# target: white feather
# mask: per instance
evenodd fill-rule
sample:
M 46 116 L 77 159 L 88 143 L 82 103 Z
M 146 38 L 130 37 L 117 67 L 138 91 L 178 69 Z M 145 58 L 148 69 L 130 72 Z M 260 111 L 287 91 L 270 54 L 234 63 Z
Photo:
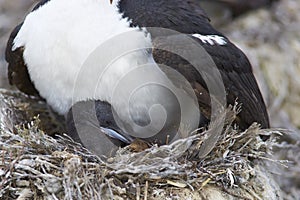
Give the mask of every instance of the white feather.
M 197 38 L 201 40 L 202 43 L 213 45 L 226 45 L 227 43 L 226 39 L 224 37 L 217 35 L 205 35 L 197 34 L 193 34 L 192 36 Z
M 94 88 L 99 78 L 99 74 L 95 73 L 91 70 L 90 76 L 78 83 L 80 91 L 76 91 L 76 96 L 73 97 L 73 91 L 76 78 L 88 56 L 100 45 L 109 39 L 119 34 L 133 30 L 136 32 L 134 41 L 136 47 L 141 48 L 148 47 L 151 43 L 150 36 L 146 37 L 144 32 L 136 28 L 129 28 L 129 22 L 125 19 L 121 19 L 121 15 L 117 10 L 116 4 L 119 2 L 115 0 L 112 6 L 108 0 L 51 0 L 45 5 L 41 7 L 27 16 L 22 27 L 14 41 L 14 49 L 24 46 L 24 59 L 29 71 L 30 76 L 38 91 L 56 111 L 62 114 L 66 113 L 74 100 L 73 104 L 77 101 L 94 98 L 105 100 L 109 99 L 107 87 L 119 79 L 127 71 L 136 66 L 139 59 L 146 60 L 149 55 L 142 52 L 138 52 L 130 57 L 130 60 L 126 57 L 115 63 L 120 66 L 114 68 L 114 71 L 104 77 L 104 91 L 100 94 L 95 94 Z M 118 44 L 112 44 L 110 51 L 114 52 L 114 48 L 119 48 Z M 98 64 L 96 67 L 104 69 L 107 66 L 102 66 Z

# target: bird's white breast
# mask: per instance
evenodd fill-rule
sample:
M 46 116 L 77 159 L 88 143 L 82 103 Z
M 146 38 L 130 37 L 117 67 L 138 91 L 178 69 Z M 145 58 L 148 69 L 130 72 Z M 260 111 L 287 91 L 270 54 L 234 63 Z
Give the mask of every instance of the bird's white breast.
M 141 64 L 151 62 L 151 54 L 144 49 L 151 46 L 151 41 L 150 36 L 145 34 L 145 32 L 137 28 L 131 28 L 127 19 L 123 19 L 117 9 L 118 1 L 114 1 L 112 6 L 108 0 L 52 0 L 47 3 L 35 11 L 30 13 L 26 18 L 23 25 L 14 41 L 14 49 L 24 46 L 24 59 L 29 71 L 30 77 L 39 92 L 56 111 L 62 114 L 66 113 L 73 103 L 81 100 L 92 99 L 96 98 L 102 100 L 110 101 L 111 96 L 110 92 L 113 85 L 126 73 Z M 132 38 L 128 39 L 134 43 L 131 47 L 137 48 L 142 50 L 121 57 L 112 63 L 109 67 L 102 65 L 102 59 L 95 60 L 96 64 L 92 65 L 87 69 L 88 73 L 82 78 L 78 77 L 86 65 L 86 61 L 92 52 L 108 40 L 111 39 L 109 48 L 104 50 L 112 53 L 121 47 L 127 49 L 121 43 L 114 43 L 113 38 L 118 35 L 132 30 Z M 96 84 L 100 85 L 95 89 Z

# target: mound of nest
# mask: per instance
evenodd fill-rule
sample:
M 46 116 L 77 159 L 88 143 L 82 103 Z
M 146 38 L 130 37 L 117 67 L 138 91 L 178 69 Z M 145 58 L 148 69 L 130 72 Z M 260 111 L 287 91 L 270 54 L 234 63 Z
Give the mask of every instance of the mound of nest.
M 35 117 L 30 123 L 16 124 L 16 116 L 11 113 L 20 113 L 20 108 L 16 106 L 27 102 L 27 109 L 38 103 L 40 104 L 40 112 L 46 112 L 47 106 L 30 98 L 18 93 L 1 90 L 0 99 L 2 103 L 0 112 L 1 124 L 0 144 L 1 148 L 0 171 L 0 199 L 7 199 L 154 199 L 281 199 L 281 192 L 270 172 L 270 165 L 283 165 L 283 161 L 275 161 L 271 159 L 272 147 L 280 130 L 261 130 L 258 125 L 254 124 L 245 131 L 238 131 L 232 122 L 237 110 L 237 106 L 227 110 L 227 121 L 222 134 L 213 150 L 204 158 L 199 158 L 201 144 L 214 128 L 209 129 L 180 140 L 168 145 L 160 146 L 155 145 L 141 152 L 132 152 L 131 146 L 119 149 L 114 157 L 105 159 L 98 157 L 65 135 L 50 136 L 40 129 L 41 119 Z M 270 139 L 262 141 L 260 135 L 269 135 Z M 7 127 L 8 124 L 13 124 L 14 128 Z M 11 102 L 6 100 L 11 98 Z

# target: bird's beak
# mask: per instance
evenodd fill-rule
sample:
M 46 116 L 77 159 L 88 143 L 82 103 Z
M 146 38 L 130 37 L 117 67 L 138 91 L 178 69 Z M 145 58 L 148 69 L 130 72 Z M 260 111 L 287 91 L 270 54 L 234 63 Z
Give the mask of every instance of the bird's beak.
M 113 0 L 110 0 L 110 4 L 112 4 Z
M 108 136 L 113 139 L 119 140 L 120 141 L 126 144 L 129 144 L 133 142 L 134 140 L 134 138 L 129 135 L 125 133 L 120 130 L 116 131 L 112 129 L 108 128 L 101 127 L 101 130 Z

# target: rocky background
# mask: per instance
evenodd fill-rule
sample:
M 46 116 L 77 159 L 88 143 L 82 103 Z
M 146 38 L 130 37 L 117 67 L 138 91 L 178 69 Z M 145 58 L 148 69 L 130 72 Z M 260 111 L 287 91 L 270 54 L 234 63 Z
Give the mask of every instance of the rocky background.
M 284 0 L 274 1 L 270 4 L 264 6 L 244 13 L 238 16 L 235 10 L 223 2 L 242 2 L 243 0 L 228 1 L 224 0 L 212 5 L 211 1 L 202 2 L 211 18 L 213 24 L 245 52 L 253 66 L 253 69 L 267 103 L 272 127 L 278 127 L 290 129 L 290 134 L 282 138 L 283 142 L 292 146 L 288 149 L 278 149 L 276 156 L 280 159 L 287 159 L 293 162 L 283 175 L 287 178 L 285 179 L 280 175 L 278 179 L 281 186 L 287 193 L 286 199 L 294 199 L 300 196 L 299 187 L 300 189 L 300 154 L 299 156 L 300 147 L 299 143 L 300 139 L 300 79 L 297 77 L 300 76 L 300 4 L 299 0 Z M 0 88 L 10 88 L 6 76 L 6 63 L 4 59 L 5 45 L 11 31 L 16 25 L 22 21 L 25 15 L 38 0 L 0 0 Z
M 6 68 L 6 63 L 4 58 L 5 56 L 5 49 L 6 43 L 11 32 L 15 26 L 21 22 L 26 14 L 35 3 L 39 1 L 35 0 L 0 0 L 0 88 L 7 88 L 8 86 L 8 82 L 6 78 L 7 71 Z

